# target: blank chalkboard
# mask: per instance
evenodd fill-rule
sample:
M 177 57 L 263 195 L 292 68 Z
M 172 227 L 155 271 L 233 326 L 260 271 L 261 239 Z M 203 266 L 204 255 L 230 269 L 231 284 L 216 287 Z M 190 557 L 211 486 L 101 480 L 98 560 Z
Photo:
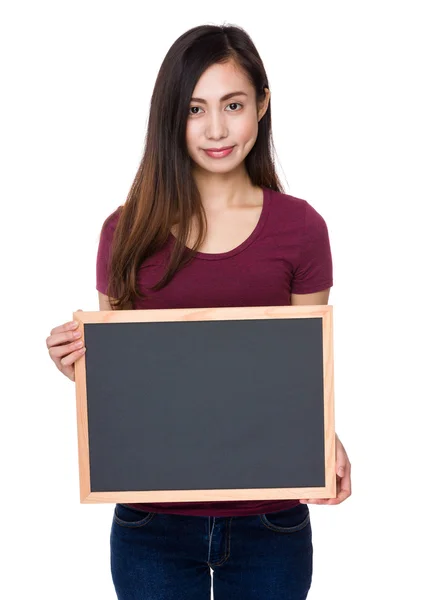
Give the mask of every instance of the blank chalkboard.
M 303 306 L 77 312 L 72 316 L 79 321 L 86 352 L 76 363 L 76 386 L 79 438 L 80 490 L 81 502 L 147 502 L 275 499 L 312 497 L 335 497 L 332 326 L 332 306 Z

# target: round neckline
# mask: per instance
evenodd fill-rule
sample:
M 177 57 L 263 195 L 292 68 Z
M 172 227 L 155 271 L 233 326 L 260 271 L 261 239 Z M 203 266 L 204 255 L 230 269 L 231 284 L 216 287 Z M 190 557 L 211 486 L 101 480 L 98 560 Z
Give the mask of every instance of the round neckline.
M 194 254 L 194 258 L 197 258 L 205 260 L 216 260 L 229 258 L 241 252 L 253 243 L 260 233 L 267 219 L 270 205 L 270 189 L 263 186 L 261 186 L 263 193 L 263 203 L 259 219 L 255 227 L 251 233 L 241 244 L 226 252 L 220 253 L 207 253 L 198 251 Z M 176 238 L 170 231 L 169 236 L 171 242 L 176 241 Z M 186 246 L 189 251 L 191 249 Z

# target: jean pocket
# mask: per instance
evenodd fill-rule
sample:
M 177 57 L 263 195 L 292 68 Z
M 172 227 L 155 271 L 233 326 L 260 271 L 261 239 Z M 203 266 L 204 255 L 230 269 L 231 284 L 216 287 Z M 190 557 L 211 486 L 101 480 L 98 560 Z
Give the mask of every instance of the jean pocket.
M 305 504 L 299 504 L 298 506 L 280 511 L 276 512 L 263 514 L 259 515 L 262 524 L 269 529 L 277 532 L 286 533 L 294 533 L 303 529 L 310 523 L 310 514 L 308 506 Z
M 113 519 L 115 523 L 123 527 L 136 528 L 144 526 L 152 520 L 156 513 L 152 512 L 141 511 L 128 507 L 123 504 L 116 504 L 114 511 Z

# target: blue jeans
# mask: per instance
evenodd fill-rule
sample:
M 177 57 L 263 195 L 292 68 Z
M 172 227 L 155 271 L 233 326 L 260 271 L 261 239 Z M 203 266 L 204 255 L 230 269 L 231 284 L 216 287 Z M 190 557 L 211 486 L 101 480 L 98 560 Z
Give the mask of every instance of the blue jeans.
M 213 590 L 214 600 L 305 600 L 311 585 L 313 551 L 309 507 L 303 504 L 283 511 L 251 516 L 227 517 L 190 516 L 135 511 L 122 504 L 116 504 L 114 512 L 111 534 L 111 569 L 114 586 L 119 600 L 211 600 L 211 568 L 213 572 Z

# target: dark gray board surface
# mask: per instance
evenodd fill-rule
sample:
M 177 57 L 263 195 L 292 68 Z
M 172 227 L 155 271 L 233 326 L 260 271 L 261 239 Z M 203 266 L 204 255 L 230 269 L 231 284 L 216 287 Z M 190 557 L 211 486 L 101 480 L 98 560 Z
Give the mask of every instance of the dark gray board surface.
M 273 318 L 267 319 L 155 322 L 97 323 L 84 324 L 89 445 L 91 492 L 123 491 L 321 487 L 325 485 L 323 356 L 322 318 Z

